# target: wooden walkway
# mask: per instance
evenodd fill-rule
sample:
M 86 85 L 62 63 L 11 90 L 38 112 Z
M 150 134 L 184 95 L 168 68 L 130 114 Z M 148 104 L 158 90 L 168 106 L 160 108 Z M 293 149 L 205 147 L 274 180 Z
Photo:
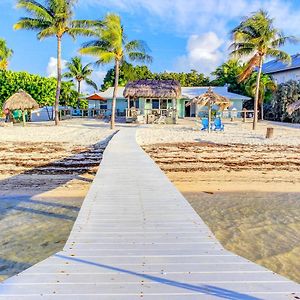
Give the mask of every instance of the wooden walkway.
M 135 142 L 135 128 L 123 128 L 112 140 L 106 150 L 98 173 L 86 198 L 64 250 L 40 263 L 0 284 L 0 299 L 24 299 L 101 300 L 117 300 L 153 299 L 157 300 L 232 299 L 257 300 L 300 299 L 300 285 L 288 280 L 225 250 L 214 237 L 210 231 L 184 198 L 155 164 Z

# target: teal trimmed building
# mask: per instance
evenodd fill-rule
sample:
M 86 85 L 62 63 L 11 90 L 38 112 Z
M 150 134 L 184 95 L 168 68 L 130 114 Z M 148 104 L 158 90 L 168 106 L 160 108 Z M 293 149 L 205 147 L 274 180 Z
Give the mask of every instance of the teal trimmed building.
M 128 87 L 118 87 L 116 109 L 117 115 L 126 115 L 126 110 L 132 107 L 136 107 L 143 116 L 154 110 L 160 111 L 175 110 L 178 118 L 193 117 L 198 116 L 201 111 L 205 111 L 207 107 L 200 107 L 197 105 L 185 106 L 192 99 L 205 93 L 208 89 L 208 87 L 179 87 L 180 90 L 173 91 L 169 93 L 164 90 L 165 87 L 160 88 L 156 83 L 163 83 L 167 81 L 155 81 L 155 88 L 153 88 L 153 82 L 154 81 L 148 80 L 143 81 L 145 88 L 141 88 L 132 90 L 128 93 Z M 89 109 L 97 109 L 106 110 L 108 114 L 111 110 L 114 87 L 111 87 L 105 91 L 96 93 L 87 97 L 89 104 Z M 252 98 L 229 92 L 227 86 L 223 87 L 211 87 L 214 92 L 231 100 L 232 104 L 229 108 L 229 111 L 233 109 L 237 111 L 242 111 L 244 102 Z M 152 83 L 152 85 L 149 89 L 148 83 Z

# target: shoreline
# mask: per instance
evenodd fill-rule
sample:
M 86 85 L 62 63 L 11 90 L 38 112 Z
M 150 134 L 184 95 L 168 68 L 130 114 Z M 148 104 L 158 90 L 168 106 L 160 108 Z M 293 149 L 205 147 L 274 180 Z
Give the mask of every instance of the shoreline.
M 236 144 L 235 141 L 227 142 L 227 136 L 222 141 L 222 134 L 215 134 L 216 140 L 195 142 L 193 134 L 189 135 L 185 128 L 177 137 L 172 133 L 168 142 L 162 141 L 160 135 L 167 141 L 170 128 L 150 128 L 148 133 L 144 128 L 139 134 L 139 138 L 143 133 L 143 140 L 142 147 L 151 157 L 192 206 L 226 249 L 257 263 L 273 271 L 300 283 L 300 164 L 299 160 L 300 146 L 300 137 L 297 145 L 284 144 L 280 145 L 248 144 Z M 186 137 L 178 142 L 184 133 Z
M 35 125 L 33 126 L 9 128 L 10 141 L 0 144 L 0 159 L 1 163 L 0 172 L 0 246 L 2 250 L 0 261 L 0 282 L 45 259 L 63 248 L 79 212 L 83 201 L 88 191 L 101 162 L 102 155 L 110 139 L 115 132 L 110 130 L 107 125 L 95 120 L 72 120 L 62 122 L 57 131 L 54 126 Z M 6 128 L 0 128 L 0 132 L 7 132 Z

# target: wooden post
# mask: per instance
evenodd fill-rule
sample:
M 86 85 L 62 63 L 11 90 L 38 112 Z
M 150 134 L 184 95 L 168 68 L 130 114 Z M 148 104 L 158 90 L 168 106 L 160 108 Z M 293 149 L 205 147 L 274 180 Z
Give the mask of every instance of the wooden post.
M 25 111 L 22 111 L 22 117 L 23 125 L 24 127 L 26 123 L 25 116 Z
M 274 135 L 274 128 L 268 127 L 267 129 L 266 138 L 268 139 L 273 137 Z
M 172 105 L 173 113 L 172 111 L 173 119 L 173 124 L 176 124 L 177 122 L 177 101 L 176 99 L 172 99 Z
M 208 113 L 208 131 L 210 134 L 211 130 L 211 104 L 209 104 Z

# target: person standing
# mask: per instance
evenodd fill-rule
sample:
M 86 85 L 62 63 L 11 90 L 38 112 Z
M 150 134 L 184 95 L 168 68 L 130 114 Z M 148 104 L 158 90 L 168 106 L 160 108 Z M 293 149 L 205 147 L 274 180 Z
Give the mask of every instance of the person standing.
M 10 122 L 10 111 L 7 107 L 4 111 L 5 117 L 5 121 L 6 123 Z

